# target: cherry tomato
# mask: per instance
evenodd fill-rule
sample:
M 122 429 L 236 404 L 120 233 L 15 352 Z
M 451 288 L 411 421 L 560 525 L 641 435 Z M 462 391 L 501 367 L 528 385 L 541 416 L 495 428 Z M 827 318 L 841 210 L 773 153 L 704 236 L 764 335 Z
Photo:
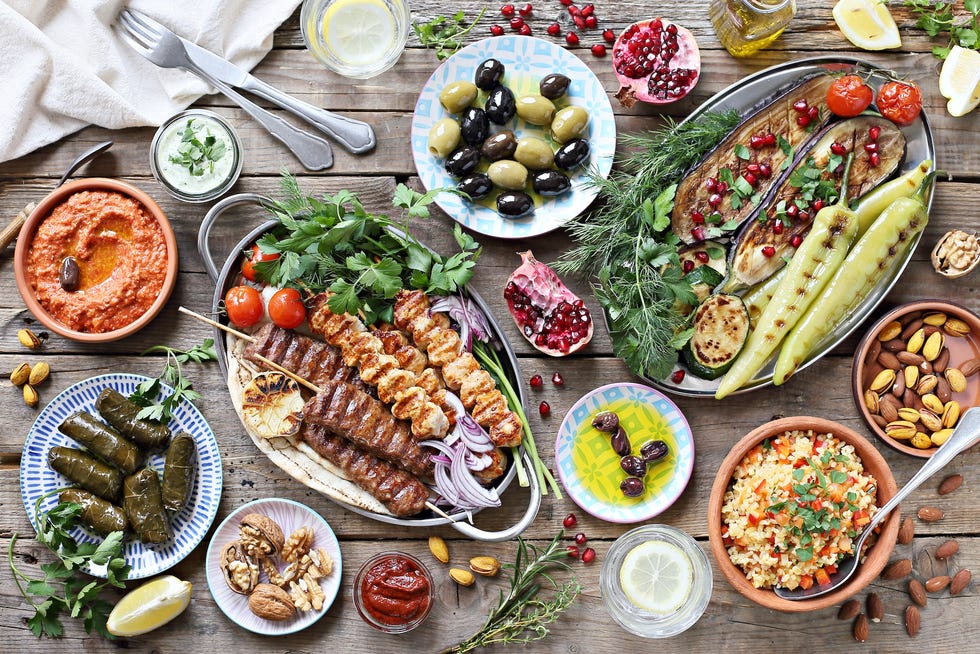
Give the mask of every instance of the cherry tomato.
M 874 91 L 857 75 L 846 75 L 834 80 L 827 91 L 827 103 L 830 110 L 835 114 L 842 117 L 853 117 L 858 115 L 868 107 L 874 98 Z
M 255 288 L 248 286 L 237 286 L 229 289 L 225 296 L 225 308 L 230 321 L 240 327 L 248 327 L 254 325 L 263 317 L 264 309 L 260 293 Z
M 878 92 L 877 101 L 877 107 L 883 116 L 900 126 L 907 126 L 914 122 L 922 110 L 922 97 L 919 87 L 913 82 L 905 82 L 891 81 L 882 85 Z
M 271 261 L 279 258 L 279 254 L 275 253 L 262 253 L 257 244 L 253 244 L 250 256 L 242 263 L 242 273 L 244 277 L 251 281 L 257 281 L 256 276 L 255 264 L 264 261 Z
M 285 329 L 292 329 L 298 327 L 305 321 L 307 311 L 299 291 L 292 288 L 284 288 L 275 292 L 269 301 L 268 306 L 269 315 L 274 324 Z

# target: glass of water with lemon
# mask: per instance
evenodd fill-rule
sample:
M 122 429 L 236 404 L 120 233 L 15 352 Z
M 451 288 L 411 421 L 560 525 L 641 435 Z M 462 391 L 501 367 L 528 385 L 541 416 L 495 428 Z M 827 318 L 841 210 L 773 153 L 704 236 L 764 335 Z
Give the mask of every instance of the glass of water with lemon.
M 375 76 L 389 69 L 396 63 L 403 52 L 410 28 L 410 13 L 407 0 L 304 0 L 301 12 L 301 29 L 307 47 L 316 59 L 329 69 L 348 78 L 363 79 Z
M 633 529 L 622 536 L 609 548 L 600 575 L 600 587 L 602 598 L 607 610 L 617 623 L 630 632 L 647 638 L 665 638 L 681 633 L 695 624 L 704 612 L 710 599 L 712 587 L 712 571 L 707 556 L 695 540 L 684 531 L 665 525 L 652 524 Z

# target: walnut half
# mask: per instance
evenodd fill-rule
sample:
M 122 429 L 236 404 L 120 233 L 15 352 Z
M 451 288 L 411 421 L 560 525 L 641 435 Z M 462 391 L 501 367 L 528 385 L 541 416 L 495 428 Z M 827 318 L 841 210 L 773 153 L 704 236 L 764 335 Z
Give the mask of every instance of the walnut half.
M 934 269 L 940 274 L 950 278 L 957 278 L 965 275 L 972 271 L 980 261 L 980 240 L 974 235 L 958 229 L 946 233 L 939 241 L 933 250 L 931 256 Z
M 228 587 L 237 594 L 249 595 L 259 581 L 259 566 L 247 556 L 240 541 L 236 540 L 228 543 L 220 552 L 219 564 Z
M 257 559 L 261 559 L 267 556 L 276 556 L 281 552 L 284 544 L 284 537 L 281 529 L 277 523 L 264 514 L 252 513 L 242 517 L 240 528 L 240 538 L 242 546 L 247 554 Z

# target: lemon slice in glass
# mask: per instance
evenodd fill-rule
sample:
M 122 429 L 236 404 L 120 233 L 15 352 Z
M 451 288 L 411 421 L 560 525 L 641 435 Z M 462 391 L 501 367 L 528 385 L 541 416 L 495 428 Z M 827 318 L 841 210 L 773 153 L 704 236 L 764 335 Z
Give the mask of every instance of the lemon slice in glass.
M 107 618 L 107 629 L 111 634 L 121 637 L 131 637 L 143 634 L 162 626 L 175 618 L 187 608 L 191 597 L 192 583 L 167 575 L 153 580 L 136 588 L 124 596 L 115 606 Z
M 844 36 L 854 45 L 865 50 L 879 50 L 902 47 L 901 38 L 896 24 L 885 3 L 878 0 L 840 0 L 834 7 L 832 12 L 834 19 Z
M 939 88 L 942 95 L 948 99 L 947 109 L 951 116 L 962 116 L 970 112 L 980 104 L 980 52 L 955 45 L 950 51 L 942 67 L 939 79 Z
M 323 16 L 321 28 L 324 42 L 337 58 L 352 66 L 360 66 L 375 62 L 391 47 L 395 39 L 396 25 L 395 17 L 385 3 L 380 0 L 339 0 L 331 4 Z
M 693 586 L 693 567 L 690 559 L 677 545 L 661 540 L 651 540 L 638 545 L 627 554 L 620 569 L 620 585 L 629 602 L 638 608 L 657 615 L 668 615 L 678 610 L 689 597 Z

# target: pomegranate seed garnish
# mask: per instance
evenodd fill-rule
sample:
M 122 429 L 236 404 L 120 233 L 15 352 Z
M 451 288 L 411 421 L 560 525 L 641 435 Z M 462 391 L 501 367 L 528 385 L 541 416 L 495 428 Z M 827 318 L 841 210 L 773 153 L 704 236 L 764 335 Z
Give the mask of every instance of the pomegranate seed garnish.
M 759 174 L 761 169 L 759 163 L 751 163 L 746 165 L 747 172 L 757 175 Z
M 578 35 L 574 32 L 570 31 L 565 35 L 565 39 L 568 44 L 572 46 L 578 45 L 579 41 Z
M 591 51 L 594 56 L 599 57 L 604 57 L 606 54 L 606 46 L 602 44 L 595 44 L 591 46 Z
M 777 145 L 777 140 L 775 134 L 771 133 L 767 133 L 764 137 L 764 144 L 769 147 Z
M 723 181 L 719 181 L 716 188 L 716 192 L 723 195 L 728 191 L 728 187 L 727 183 Z
M 747 171 L 747 172 L 743 174 L 743 177 L 750 186 L 754 187 L 758 184 L 758 179 L 756 175 L 752 173 Z
M 584 564 L 590 564 L 594 561 L 596 557 L 596 553 L 594 549 L 590 547 L 585 549 L 582 555 L 581 559 Z M 673 25 L 670 26 L 673 27 Z
M 566 547 L 566 552 L 568 557 L 578 559 L 580 555 L 579 554 L 579 548 L 575 545 L 570 545 Z
M 810 215 L 807 211 L 803 211 L 801 210 L 798 214 L 798 219 L 801 221 L 805 222 L 809 220 L 810 219 Z
M 535 374 L 530 378 L 529 383 L 532 388 L 541 388 L 543 385 L 543 377 L 539 374 Z
M 696 224 L 703 224 L 705 220 L 703 213 L 696 210 L 693 210 L 690 215 L 691 220 Z
M 812 203 L 812 208 L 816 213 L 816 211 L 820 211 L 824 206 L 824 202 L 823 200 L 818 198 L 818 199 L 814 200 L 813 205 Z
M 709 193 L 713 193 L 717 192 L 718 188 L 718 180 L 713 177 L 708 177 L 705 182 L 705 188 Z
M 527 16 L 531 14 L 533 10 L 533 6 L 529 3 L 528 3 L 518 10 L 521 16 Z
M 699 262 L 704 263 L 708 263 L 710 259 L 708 253 L 704 251 L 696 251 L 695 256 Z
M 770 245 L 762 247 L 761 252 L 765 257 L 770 258 L 775 255 L 775 248 Z
M 553 374 L 552 380 L 553 384 L 557 386 L 563 386 L 564 381 L 562 376 L 558 371 Z
M 582 29 L 586 28 L 586 20 L 580 15 L 576 15 L 572 17 L 573 22 L 577 28 Z
M 581 11 L 578 7 L 571 3 L 567 10 L 570 16 L 581 16 Z
M 519 30 L 520 35 L 528 36 L 532 35 L 532 31 L 531 26 L 525 23 Z
M 877 167 L 880 163 L 880 155 L 876 152 L 872 152 L 869 156 L 869 162 L 872 167 Z
M 574 513 L 570 513 L 563 519 L 563 526 L 569 529 L 573 527 L 577 524 L 577 519 Z
M 722 196 L 718 193 L 714 193 L 709 196 L 708 200 L 708 204 L 713 208 L 717 207 L 721 204 L 722 200 Z
M 750 137 L 749 146 L 753 149 L 761 149 L 764 145 L 764 137 L 761 135 L 754 135 Z
M 812 120 L 816 120 L 819 116 L 819 108 L 816 106 L 811 106 L 807 113 L 808 117 Z
M 869 138 L 873 141 L 877 141 L 880 135 L 881 129 L 877 126 L 873 126 L 869 128 Z
M 866 143 L 863 147 L 866 152 L 876 152 L 878 149 L 878 144 L 875 142 Z
M 490 27 L 490 31 L 493 36 L 502 36 L 505 31 L 503 27 L 497 24 L 495 24 Z
M 594 14 L 594 5 L 590 3 L 583 6 L 581 10 L 582 15 L 587 17 Z
M 798 206 L 795 204 L 790 204 L 786 209 L 786 214 L 791 218 L 797 217 L 799 210 Z
M 797 235 L 794 235 L 791 239 L 790 243 L 792 247 L 797 248 L 800 246 L 803 240 L 801 236 Z
M 808 109 L 808 101 L 804 98 L 795 102 L 793 105 L 794 110 L 799 113 L 806 113 Z
M 510 19 L 510 27 L 514 30 L 520 30 L 525 24 L 524 20 L 520 16 Z
M 682 265 L 682 269 L 684 273 L 689 273 L 694 269 L 695 265 L 693 260 L 687 260 L 683 261 Z
M 514 6 L 510 4 L 501 5 L 500 12 L 503 16 L 508 17 L 513 16 L 515 12 Z
M 561 27 L 559 23 L 555 22 L 547 26 L 547 33 L 550 35 L 555 36 L 559 35 L 561 31 Z
M 759 173 L 762 178 L 767 179 L 771 177 L 772 171 L 771 166 L 766 163 L 759 163 Z
M 560 3 L 565 6 L 568 6 L 572 4 L 573 0 L 559 0 Z
M 682 369 L 678 369 L 672 373 L 670 378 L 673 383 L 678 383 L 682 382 L 685 376 L 685 371 Z
M 597 20 L 596 16 L 592 15 L 586 15 L 585 18 L 585 26 L 588 28 L 593 28 L 597 27 Z
M 705 240 L 705 233 L 703 227 L 697 226 L 691 230 L 691 234 L 696 241 L 701 241 Z
M 797 125 L 804 128 L 810 125 L 811 120 L 806 114 L 798 116 L 796 121 Z
M 580 532 L 575 535 L 574 539 L 576 544 L 580 545 L 584 544 L 587 540 L 586 534 Z
M 831 153 L 835 155 L 842 156 L 847 153 L 846 147 L 842 144 L 838 142 L 833 142 L 830 147 Z
M 778 219 L 774 221 L 772 232 L 778 235 L 783 233 L 784 229 L 784 226 L 782 221 Z
M 550 413 L 551 410 L 549 402 L 543 401 L 539 405 L 539 412 L 542 417 L 547 417 Z
M 613 43 L 616 37 L 614 31 L 610 29 L 605 29 L 602 34 L 604 40 L 608 43 Z

